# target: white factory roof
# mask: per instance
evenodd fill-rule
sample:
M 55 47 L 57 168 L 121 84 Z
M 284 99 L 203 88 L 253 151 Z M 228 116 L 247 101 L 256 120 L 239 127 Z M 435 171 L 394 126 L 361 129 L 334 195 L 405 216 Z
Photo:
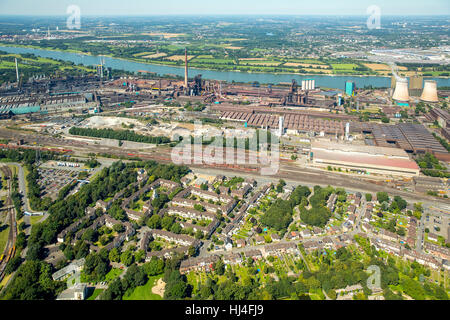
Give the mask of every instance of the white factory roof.
M 397 148 L 382 147 L 374 146 L 360 145 L 348 144 L 333 142 L 318 141 L 314 141 L 311 145 L 311 149 L 321 149 L 327 151 L 336 151 L 354 153 L 363 153 L 369 155 L 374 155 L 403 158 L 409 158 L 408 154 L 404 150 Z

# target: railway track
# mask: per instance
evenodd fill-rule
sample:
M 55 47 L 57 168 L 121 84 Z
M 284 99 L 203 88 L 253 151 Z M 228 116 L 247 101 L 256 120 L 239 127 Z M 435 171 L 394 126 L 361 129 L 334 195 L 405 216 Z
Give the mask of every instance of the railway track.
M 9 222 L 10 228 L 7 242 L 2 254 L 0 257 L 0 281 L 4 278 L 5 274 L 5 270 L 8 263 L 14 256 L 16 251 L 15 245 L 17 236 L 17 229 L 15 208 L 13 206 L 13 202 L 11 197 L 12 189 L 12 173 L 10 167 L 4 166 L 0 168 L 3 175 L 7 177 L 9 194 L 6 200 L 5 206 L 8 208 Z

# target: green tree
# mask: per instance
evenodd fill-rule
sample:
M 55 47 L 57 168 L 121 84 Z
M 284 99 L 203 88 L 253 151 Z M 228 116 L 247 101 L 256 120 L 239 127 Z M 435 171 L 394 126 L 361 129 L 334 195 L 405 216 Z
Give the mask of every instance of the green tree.
M 119 248 L 114 248 L 110 250 L 109 255 L 109 260 L 112 262 L 119 262 L 120 260 L 120 253 L 118 249 Z
M 121 263 L 128 267 L 129 266 L 133 263 L 134 259 L 134 255 L 133 255 L 132 251 L 128 250 L 121 254 L 120 259 Z
M 161 219 L 159 215 L 152 215 L 147 221 L 147 226 L 150 228 L 155 229 L 159 229 L 161 226 Z

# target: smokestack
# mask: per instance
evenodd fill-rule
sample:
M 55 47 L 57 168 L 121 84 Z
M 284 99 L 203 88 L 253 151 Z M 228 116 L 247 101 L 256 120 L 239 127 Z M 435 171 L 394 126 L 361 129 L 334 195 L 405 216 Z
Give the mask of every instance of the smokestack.
M 410 97 L 409 96 L 408 83 L 407 79 L 399 78 L 397 78 L 395 91 L 392 98 L 397 101 L 405 102 L 409 102 Z
M 278 130 L 279 128 L 278 134 L 280 138 L 283 134 L 284 130 L 284 117 L 280 116 L 279 119 L 279 126 Z
M 185 90 L 187 90 L 188 86 L 188 66 L 187 51 L 187 47 L 185 50 Z
M 425 102 L 430 102 L 434 103 L 439 102 L 437 91 L 437 85 L 436 81 L 428 80 L 426 80 L 424 85 L 424 89 L 422 95 L 420 99 Z
M 16 73 L 17 83 L 19 83 L 19 78 L 18 63 L 17 58 L 15 58 Z

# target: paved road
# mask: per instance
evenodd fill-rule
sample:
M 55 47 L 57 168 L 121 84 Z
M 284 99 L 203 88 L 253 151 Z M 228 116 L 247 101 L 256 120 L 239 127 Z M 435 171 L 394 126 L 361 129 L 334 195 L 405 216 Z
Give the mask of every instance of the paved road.
M 26 186 L 25 175 L 24 170 L 21 164 L 17 163 L 6 163 L 6 165 L 12 165 L 17 167 L 18 169 L 18 174 L 19 190 L 23 196 L 24 203 L 23 207 L 24 211 L 33 212 L 30 207 L 29 202 L 29 200 L 26 193 Z

